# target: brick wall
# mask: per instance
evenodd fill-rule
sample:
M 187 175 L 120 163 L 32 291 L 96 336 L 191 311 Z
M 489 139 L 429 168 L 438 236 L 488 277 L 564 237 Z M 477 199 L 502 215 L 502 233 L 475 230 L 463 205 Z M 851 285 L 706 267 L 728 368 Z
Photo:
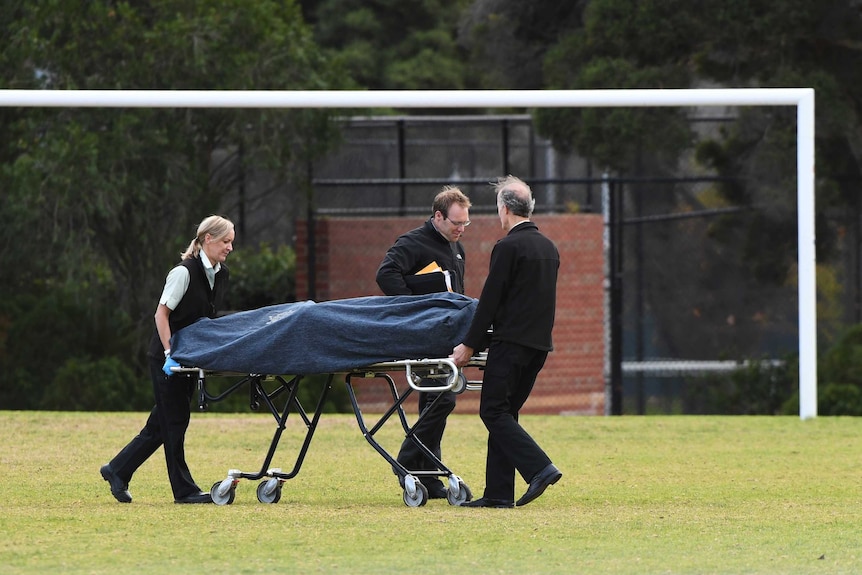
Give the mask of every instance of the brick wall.
M 555 349 L 551 354 L 522 413 L 604 414 L 605 396 L 603 374 L 603 289 L 602 216 L 587 214 L 539 215 L 532 218 L 542 232 L 556 243 L 561 257 L 556 320 L 553 335 Z M 376 271 L 385 252 L 400 234 L 421 224 L 422 219 L 410 218 L 332 218 L 316 221 L 316 301 L 322 301 L 381 294 L 375 280 Z M 498 217 L 489 215 L 471 216 L 472 225 L 466 230 L 462 240 L 466 253 L 465 294 L 479 298 L 487 273 L 491 249 L 503 234 Z M 296 225 L 297 276 L 296 280 L 297 300 L 308 299 L 308 268 L 307 221 L 298 221 Z M 475 414 L 478 410 L 478 392 L 466 392 L 459 397 L 456 412 Z M 363 400 L 372 402 L 381 385 L 369 385 L 365 390 L 357 389 Z M 467 374 L 470 379 L 481 379 L 481 371 Z

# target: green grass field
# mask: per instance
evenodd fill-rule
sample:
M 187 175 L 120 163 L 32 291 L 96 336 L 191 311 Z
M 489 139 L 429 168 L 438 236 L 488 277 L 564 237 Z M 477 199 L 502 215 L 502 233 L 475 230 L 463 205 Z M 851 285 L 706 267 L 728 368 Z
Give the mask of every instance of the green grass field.
M 801 421 L 795 417 L 522 417 L 523 423 L 546 449 L 565 476 L 528 507 L 502 510 L 457 508 L 437 499 L 418 509 L 404 506 L 396 478 L 381 457 L 363 439 L 352 415 L 324 415 L 300 474 L 285 484 L 281 502 L 268 506 L 257 501 L 254 482 L 241 481 L 232 506 L 182 506 L 173 504 L 160 451 L 138 471 L 130 486 L 135 501 L 128 505 L 116 503 L 97 470 L 138 431 L 147 416 L 142 413 L 68 413 L 0 412 L 0 466 L 4 479 L 0 502 L 0 572 L 7 574 L 64 573 L 96 574 L 197 573 L 563 573 L 862 573 L 862 418 L 829 418 Z M 225 477 L 228 468 L 258 471 L 276 424 L 268 414 L 194 414 L 187 441 L 187 456 L 194 475 L 204 489 Z M 444 460 L 480 496 L 483 488 L 485 430 L 477 416 L 452 415 L 444 442 Z M 296 422 L 287 429 L 273 464 L 291 469 L 302 433 Z M 394 428 L 377 436 L 394 452 L 399 438 Z

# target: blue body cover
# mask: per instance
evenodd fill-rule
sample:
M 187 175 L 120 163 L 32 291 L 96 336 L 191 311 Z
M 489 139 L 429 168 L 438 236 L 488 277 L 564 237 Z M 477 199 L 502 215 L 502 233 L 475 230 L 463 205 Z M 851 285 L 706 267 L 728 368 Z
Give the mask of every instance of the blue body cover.
M 301 375 L 342 372 L 385 361 L 448 357 L 465 336 L 476 308 L 477 300 L 459 294 L 446 292 L 417 296 L 373 296 L 336 300 L 318 303 L 310 301 L 276 305 L 232 314 L 214 319 L 204 318 L 174 334 L 171 341 L 171 357 L 184 366 L 201 368 L 205 370 L 276 375 Z

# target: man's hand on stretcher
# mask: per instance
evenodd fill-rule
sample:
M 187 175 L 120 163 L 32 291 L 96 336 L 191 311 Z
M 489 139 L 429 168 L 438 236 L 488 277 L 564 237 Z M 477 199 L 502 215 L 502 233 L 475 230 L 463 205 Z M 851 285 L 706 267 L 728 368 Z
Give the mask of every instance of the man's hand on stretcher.
M 474 353 L 474 349 L 462 343 L 454 348 L 453 352 L 450 356 L 453 360 L 456 366 L 460 368 L 467 364 L 471 359 Z

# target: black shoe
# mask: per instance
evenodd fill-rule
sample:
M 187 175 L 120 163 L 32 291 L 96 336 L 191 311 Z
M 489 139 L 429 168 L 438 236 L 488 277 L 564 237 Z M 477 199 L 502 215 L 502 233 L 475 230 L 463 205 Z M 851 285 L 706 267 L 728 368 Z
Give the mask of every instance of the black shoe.
M 517 501 L 516 505 L 521 506 L 526 505 L 541 495 L 549 485 L 555 484 L 563 475 L 553 464 L 549 464 L 542 470 L 533 477 L 527 490 L 523 496 Z
M 482 497 L 472 501 L 464 502 L 459 505 L 462 507 L 468 507 L 501 508 L 512 508 L 514 505 L 512 501 Z
M 109 464 L 105 464 L 100 468 L 100 472 L 104 480 L 109 483 L 112 494 L 116 500 L 122 503 L 130 503 L 132 498 L 128 489 L 128 484 L 118 477 Z
M 175 499 L 175 503 L 180 504 L 212 503 L 212 498 L 210 493 L 199 491 L 201 492 L 196 492 L 181 498 Z
M 436 482 L 423 483 L 427 490 L 429 499 L 446 499 L 448 496 L 448 491 L 440 481 L 434 481 Z

